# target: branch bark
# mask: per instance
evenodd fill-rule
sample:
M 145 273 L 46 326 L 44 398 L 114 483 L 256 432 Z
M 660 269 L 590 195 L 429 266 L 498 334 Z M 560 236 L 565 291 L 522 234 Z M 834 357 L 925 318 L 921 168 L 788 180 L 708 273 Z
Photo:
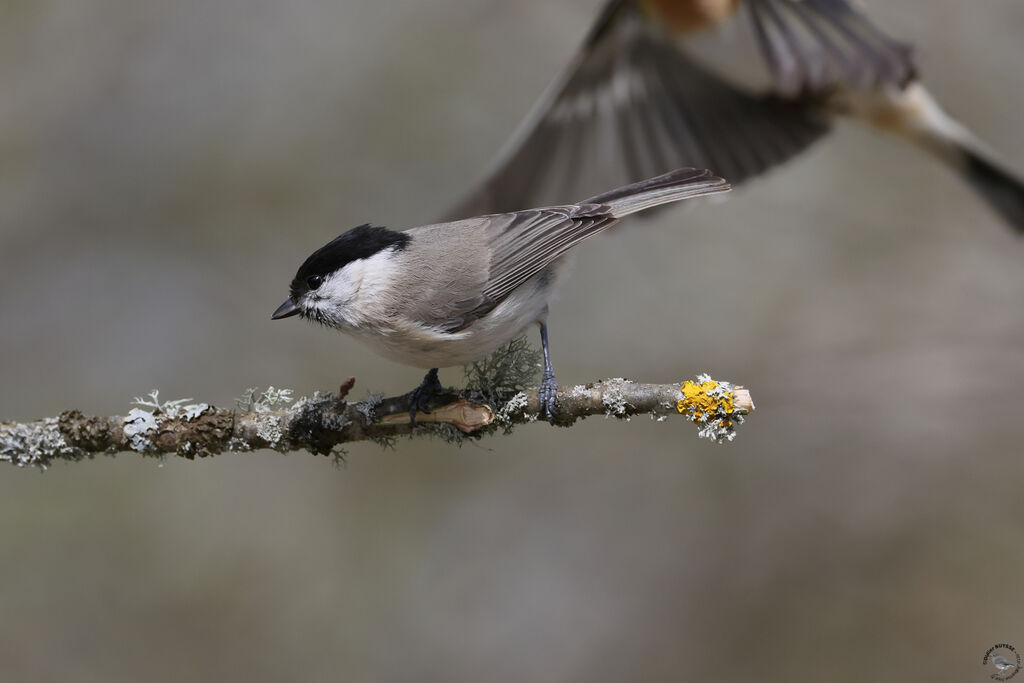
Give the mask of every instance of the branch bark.
M 137 406 L 125 416 L 87 416 L 76 410 L 32 422 L 0 422 L 0 460 L 20 466 L 46 467 L 56 460 L 76 461 L 99 454 L 132 453 L 148 456 L 176 455 L 190 459 L 228 452 L 247 452 L 269 448 L 283 453 L 304 450 L 316 454 L 337 453 L 342 444 L 368 440 L 389 443 L 397 436 L 436 435 L 454 442 L 512 429 L 514 425 L 537 421 L 539 402 L 536 387 L 488 404 L 479 396 L 451 393 L 435 397 L 431 413 L 418 413 L 416 426 L 408 422 L 408 395 L 351 403 L 344 399 L 355 380 L 350 380 L 335 394 L 291 401 L 290 392 L 271 388 L 259 395 L 252 389 L 238 410 L 220 409 L 202 403 L 185 405 L 185 401 L 160 402 L 155 391 L 150 400 L 136 399 Z M 554 424 L 566 427 L 587 416 L 600 415 L 628 418 L 645 413 L 660 421 L 671 415 L 686 417 L 700 426 L 701 435 L 721 441 L 733 438 L 735 428 L 754 407 L 748 391 L 704 377 L 682 384 L 641 384 L 619 379 L 559 388 L 556 399 L 557 417 Z

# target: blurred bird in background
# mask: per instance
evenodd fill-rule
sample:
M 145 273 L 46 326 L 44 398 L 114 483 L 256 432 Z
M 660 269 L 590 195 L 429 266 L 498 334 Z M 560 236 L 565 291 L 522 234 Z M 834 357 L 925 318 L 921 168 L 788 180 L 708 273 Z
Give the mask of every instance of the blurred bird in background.
M 629 183 L 682 166 L 708 167 L 735 184 L 758 175 L 796 155 L 827 133 L 834 118 L 845 115 L 915 144 L 956 170 L 1015 231 L 1024 232 L 1024 184 L 998 163 L 978 138 L 943 111 L 919 81 L 910 46 L 889 38 L 849 0 L 613 0 L 606 5 L 583 44 L 504 149 L 483 182 L 446 215 L 455 218 L 554 202 L 566 196 L 585 196 L 606 187 Z

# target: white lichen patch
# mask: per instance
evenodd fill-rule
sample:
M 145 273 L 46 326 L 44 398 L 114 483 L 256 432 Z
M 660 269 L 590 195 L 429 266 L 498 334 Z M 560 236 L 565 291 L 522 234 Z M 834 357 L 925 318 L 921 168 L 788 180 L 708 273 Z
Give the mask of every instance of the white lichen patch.
M 284 418 L 274 411 L 293 403 L 293 391 L 288 389 L 278 389 L 270 385 L 262 394 L 256 387 L 249 387 L 242 396 L 236 399 L 236 405 L 240 411 L 257 413 L 256 424 L 257 436 L 268 443 L 272 448 L 278 445 L 285 434 Z M 310 399 L 302 398 L 295 403 L 305 405 Z
M 512 424 L 513 418 L 517 415 L 524 414 L 528 403 L 528 398 L 526 394 L 520 391 L 501 407 L 495 417 L 496 421 L 503 426 L 508 427 Z M 531 422 L 537 420 L 537 414 L 526 415 L 526 419 Z
M 45 469 L 52 458 L 79 459 L 88 456 L 86 452 L 68 445 L 60 431 L 57 418 L 48 418 L 36 422 L 24 424 L 18 423 L 0 427 L 0 461 L 9 462 L 19 467 L 34 466 Z
M 575 385 L 572 389 L 570 393 L 570 398 L 579 398 L 590 397 L 592 391 L 584 385 Z
M 604 381 L 605 388 L 602 395 L 602 403 L 605 408 L 605 413 L 606 417 L 613 416 L 621 417 L 625 416 L 628 404 L 621 387 L 630 381 L 622 378 L 612 378 Z
M 254 405 L 254 409 L 258 411 L 265 411 L 272 410 L 280 406 L 284 406 L 292 402 L 293 398 L 293 391 L 288 389 L 277 389 L 270 385 Z
M 238 437 L 231 437 L 227 443 L 226 447 L 229 452 L 250 452 L 253 450 L 253 446 L 243 439 Z
M 365 400 L 359 402 L 353 405 L 354 409 L 362 415 L 367 423 L 371 423 L 376 421 L 376 408 L 383 400 L 383 395 L 378 393 L 370 393 Z
M 132 408 L 124 419 L 123 431 L 125 436 L 129 441 L 130 447 L 137 452 L 143 453 L 152 449 L 152 442 L 147 434 L 156 432 L 158 428 L 158 421 L 154 413 L 137 408 Z
M 327 395 L 322 394 L 319 390 L 316 390 L 311 397 L 303 396 L 295 400 L 295 402 L 290 406 L 292 411 L 297 412 L 309 405 L 314 405 L 324 400 L 329 400 L 332 398 L 329 394 Z
M 267 442 L 272 446 L 276 445 L 281 439 L 284 433 L 281 424 L 281 417 L 272 414 L 262 413 L 257 416 L 256 422 L 257 436 Z
M 270 385 L 264 392 L 260 393 L 257 387 L 251 387 L 240 397 L 235 400 L 238 409 L 244 412 L 270 412 L 293 401 L 293 391 L 286 389 L 278 389 Z
M 134 397 L 133 403 L 144 408 L 151 408 L 153 413 L 172 419 L 183 419 L 187 421 L 195 420 L 211 407 L 205 403 L 188 403 L 194 399 L 190 398 L 163 401 L 159 400 L 159 390 L 154 390 L 149 393 L 148 398 Z
M 211 408 L 207 403 L 198 403 L 196 404 L 190 404 L 183 407 L 181 417 L 187 421 L 195 420 L 208 410 Z
M 134 397 L 132 403 L 138 406 L 152 408 L 154 412 L 163 410 L 165 406 L 174 404 L 174 401 L 162 402 L 159 399 L 159 390 L 153 390 L 149 393 L 148 398 Z

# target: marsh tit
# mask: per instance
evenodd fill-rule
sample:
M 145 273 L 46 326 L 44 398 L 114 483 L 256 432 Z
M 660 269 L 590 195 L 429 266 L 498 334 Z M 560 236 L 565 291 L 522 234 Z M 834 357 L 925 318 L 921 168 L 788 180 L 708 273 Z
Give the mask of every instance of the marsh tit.
M 567 252 L 584 240 L 616 224 L 622 217 L 669 202 L 727 191 L 729 184 L 709 171 L 689 168 L 678 170 L 600 194 L 578 203 L 483 216 L 397 231 L 364 225 L 349 230 L 308 256 L 292 280 L 289 297 L 272 315 L 273 320 L 297 315 L 349 333 L 386 358 L 408 365 L 430 369 L 422 383 L 411 393 L 410 420 L 427 407 L 429 399 L 441 389 L 437 368 L 464 364 L 481 359 L 534 324 L 539 324 L 544 361 L 540 398 L 542 411 L 549 420 L 553 417 L 556 384 L 550 358 L 546 321 L 548 304 L 564 270 Z
M 964 126 L 945 113 L 920 82 L 910 47 L 887 36 L 852 0 L 614 0 L 608 1 L 582 45 L 507 145 L 479 186 L 445 215 L 454 218 L 547 203 L 566 196 L 584 196 L 604 188 L 635 181 L 677 166 L 711 167 L 736 185 L 798 154 L 827 133 L 836 117 L 847 116 L 919 147 L 954 169 L 1014 230 L 1024 233 L 1024 183 Z

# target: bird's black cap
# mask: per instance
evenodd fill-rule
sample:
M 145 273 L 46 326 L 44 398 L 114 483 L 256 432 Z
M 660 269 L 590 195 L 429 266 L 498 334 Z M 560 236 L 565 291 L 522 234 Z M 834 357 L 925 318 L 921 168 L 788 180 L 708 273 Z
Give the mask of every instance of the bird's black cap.
M 294 299 L 309 289 L 308 282 L 311 277 L 329 275 L 353 261 L 366 258 L 388 248 L 404 249 L 412 238 L 406 233 L 364 224 L 347 231 L 311 254 L 299 268 L 291 285 L 291 294 Z

